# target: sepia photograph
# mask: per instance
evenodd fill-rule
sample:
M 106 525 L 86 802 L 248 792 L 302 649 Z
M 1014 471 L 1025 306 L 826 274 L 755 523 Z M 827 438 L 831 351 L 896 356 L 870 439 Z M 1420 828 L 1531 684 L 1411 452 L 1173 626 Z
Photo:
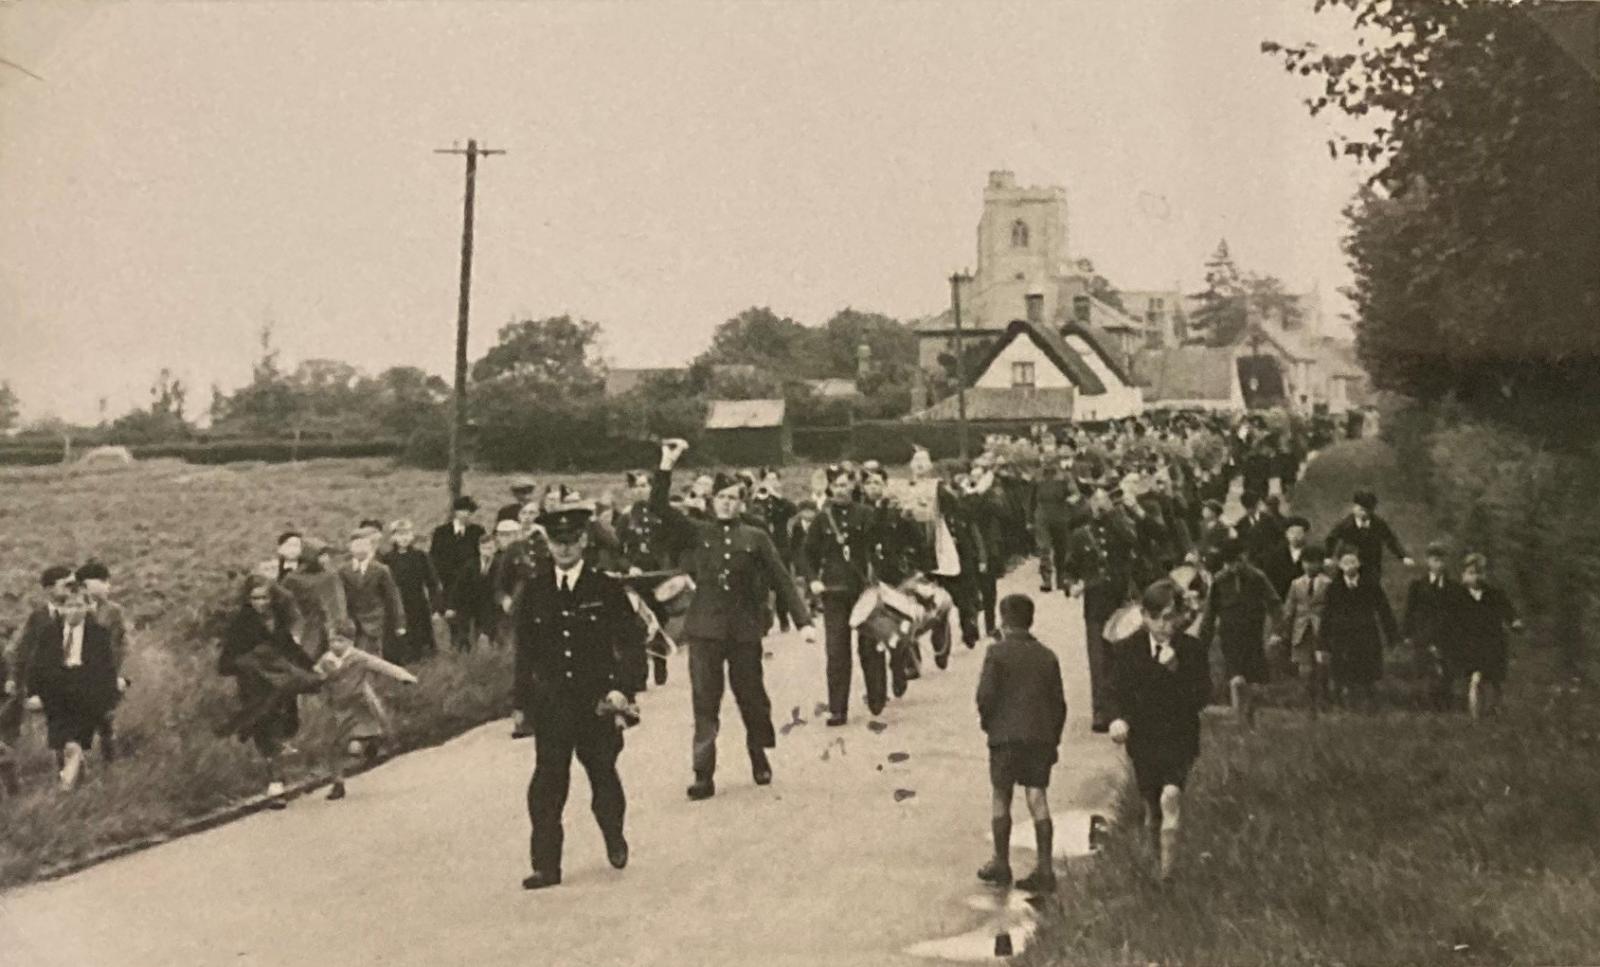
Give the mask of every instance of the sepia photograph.
M 1600 964 L 1600 54 L 1600 0 L 0 0 L 0 965 L 22 967 L 878 967 L 979 963 L 1045 967 L 1553 967 Z

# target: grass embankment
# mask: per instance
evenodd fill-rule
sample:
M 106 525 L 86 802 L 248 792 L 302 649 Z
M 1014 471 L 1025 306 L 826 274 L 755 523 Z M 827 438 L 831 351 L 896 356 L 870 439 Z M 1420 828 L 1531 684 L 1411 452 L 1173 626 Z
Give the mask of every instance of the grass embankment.
M 1600 962 L 1600 889 L 1592 875 L 1600 856 L 1600 715 L 1592 686 L 1564 679 L 1549 643 L 1515 638 L 1504 714 L 1476 725 L 1462 715 L 1422 712 L 1413 696 L 1422 690 L 1406 654 L 1392 656 L 1380 714 L 1334 713 L 1313 721 L 1294 706 L 1267 710 L 1252 733 L 1225 717 L 1207 717 L 1202 753 L 1187 790 L 1181 877 L 1165 888 L 1151 874 L 1153 859 L 1130 802 L 1103 853 L 1062 884 L 1062 919 L 1051 921 L 1023 962 L 1070 964 L 1575 964 Z M 1371 483 L 1383 497 L 1381 508 L 1415 555 L 1430 536 L 1427 509 L 1403 488 L 1390 451 L 1378 441 L 1359 441 L 1321 455 L 1295 497 L 1323 534 L 1358 484 Z M 1397 565 L 1385 580 L 1398 608 L 1406 576 Z M 1295 688 L 1282 686 L 1274 698 L 1298 706 Z
M 292 526 L 343 549 L 346 533 L 364 517 L 413 517 L 423 538 L 446 515 L 442 475 L 396 468 L 384 460 L 331 460 L 303 464 L 198 468 L 171 461 L 83 473 L 55 468 L 0 470 L 0 635 L 9 636 L 40 596 L 36 577 L 45 564 L 99 557 L 111 567 L 116 599 L 123 603 L 136 629 L 124 672 L 134 683 L 116 716 L 120 761 L 108 766 L 91 753 L 89 779 L 69 795 L 55 791 L 53 758 L 44 746 L 42 715 L 31 715 L 22 742 L 23 794 L 0 800 L 0 888 L 113 848 L 164 834 L 263 792 L 266 777 L 252 747 L 212 732 L 236 707 L 232 680 L 218 677 L 215 668 L 221 619 L 237 607 L 241 576 L 272 555 L 276 534 Z M 433 744 L 509 713 L 510 655 L 492 650 L 463 656 L 445 654 L 417 666 L 419 686 L 383 688 L 396 726 L 393 748 L 408 749 Z M 302 701 L 302 731 L 293 743 L 301 752 L 286 761 L 291 784 L 323 773 L 328 722 L 319 699 Z M 508 499 L 509 478 L 474 474 L 466 487 L 484 505 L 478 519 L 492 525 L 495 508 Z M 538 480 L 561 479 L 595 497 L 614 488 L 621 475 L 540 475 Z M 789 490 L 804 490 L 806 468 L 790 469 Z

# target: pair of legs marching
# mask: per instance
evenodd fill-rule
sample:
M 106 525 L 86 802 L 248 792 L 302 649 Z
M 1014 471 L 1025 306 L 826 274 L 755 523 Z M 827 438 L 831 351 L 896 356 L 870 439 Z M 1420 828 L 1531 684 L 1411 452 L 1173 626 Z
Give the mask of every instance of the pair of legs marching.
M 744 726 L 753 779 L 758 786 L 772 782 L 772 770 L 766 751 L 776 746 L 776 732 L 772 720 L 771 702 L 764 685 L 762 642 L 726 639 L 694 638 L 689 644 L 689 669 L 694 716 L 693 761 L 695 781 L 688 789 L 688 796 L 696 801 L 710 798 L 715 792 L 716 745 L 720 727 L 720 713 L 725 688 L 730 686 Z

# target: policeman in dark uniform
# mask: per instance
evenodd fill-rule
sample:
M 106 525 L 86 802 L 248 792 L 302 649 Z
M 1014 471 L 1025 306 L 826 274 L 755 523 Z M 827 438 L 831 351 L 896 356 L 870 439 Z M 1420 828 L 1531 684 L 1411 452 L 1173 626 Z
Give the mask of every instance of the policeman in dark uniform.
M 749 516 L 763 528 L 773 540 L 785 565 L 792 566 L 793 560 L 788 535 L 789 526 L 798 511 L 797 505 L 783 495 L 780 476 L 776 471 L 769 468 L 762 471 L 760 482 L 753 487 L 754 494 L 749 503 Z M 774 603 L 779 629 L 785 632 L 791 627 L 785 597 L 777 594 Z
M 689 665 L 695 722 L 693 757 L 695 780 L 688 790 L 689 798 L 702 801 L 714 795 L 714 771 L 724 685 L 730 684 L 744 723 L 754 782 L 769 785 L 773 775 L 766 751 L 777 744 L 770 703 L 763 681 L 762 640 L 772 621 L 767 597 L 773 591 L 786 596 L 790 612 L 808 642 L 816 640 L 807 608 L 782 564 L 771 538 L 763 531 L 740 520 L 743 491 L 739 481 L 719 476 L 712 484 L 710 520 L 695 520 L 670 504 L 671 471 L 689 445 L 676 439 L 663 441 L 661 465 L 652 483 L 650 505 L 662 519 L 668 555 L 682 563 L 697 587 L 685 617 L 684 636 L 689 644 Z
M 854 473 L 841 469 L 830 478 L 829 494 L 802 546 L 799 565 L 812 593 L 822 601 L 829 713 L 828 726 L 846 725 L 853 662 L 851 643 L 857 636 L 849 621 L 852 610 L 872 580 L 869 574 L 874 544 L 874 512 L 856 500 L 857 486 Z M 863 630 L 858 645 L 869 713 L 879 715 L 887 701 L 884 655 Z
M 570 497 L 538 518 L 548 535 L 551 557 L 537 567 L 518 596 L 514 613 L 514 700 L 519 725 L 530 725 L 535 741 L 535 767 L 527 794 L 532 874 L 523 881 L 524 889 L 539 889 L 561 883 L 562 814 L 568 793 L 571 763 L 574 754 L 585 769 L 593 795 L 593 812 L 603 834 L 609 863 L 619 870 L 627 865 L 628 847 L 623 830 L 625 798 L 616 763 L 623 746 L 623 722 L 636 720 L 633 696 L 645 686 L 644 633 L 619 581 L 583 560 L 593 506 Z
M 1102 633 L 1106 621 L 1130 599 L 1133 561 L 1137 538 L 1134 526 L 1116 506 L 1111 495 L 1112 484 L 1105 479 L 1095 482 L 1089 502 L 1090 517 L 1070 535 L 1065 574 L 1082 589 L 1093 709 L 1093 731 L 1104 733 L 1109 728 L 1111 711 L 1108 646 Z M 1069 586 L 1067 594 L 1072 595 L 1077 588 Z

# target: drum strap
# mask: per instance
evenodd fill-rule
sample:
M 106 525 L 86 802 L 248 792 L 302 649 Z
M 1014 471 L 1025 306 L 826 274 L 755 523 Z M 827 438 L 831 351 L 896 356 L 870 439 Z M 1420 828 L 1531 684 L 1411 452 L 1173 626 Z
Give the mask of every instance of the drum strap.
M 876 582 L 860 567 L 858 563 L 852 560 L 848 548 L 848 544 L 841 532 L 833 516 L 830 505 L 824 505 L 822 512 L 833 538 L 841 550 L 842 558 L 862 581 L 864 585 L 871 585 Z

